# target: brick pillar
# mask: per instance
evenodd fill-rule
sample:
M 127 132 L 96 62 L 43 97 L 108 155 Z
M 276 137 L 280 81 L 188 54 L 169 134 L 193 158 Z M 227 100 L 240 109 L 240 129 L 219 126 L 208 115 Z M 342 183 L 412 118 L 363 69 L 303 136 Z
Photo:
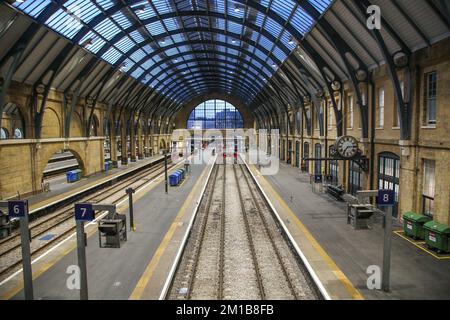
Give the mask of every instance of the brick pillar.
M 144 159 L 144 137 L 142 133 L 142 129 L 140 126 L 138 129 L 138 159 L 140 160 Z
M 130 145 L 131 151 L 130 149 L 131 157 L 131 162 L 136 162 L 136 137 L 134 127 L 133 125 L 130 131 Z
M 128 163 L 128 152 L 127 137 L 126 130 L 125 126 L 122 126 L 121 137 L 121 143 L 122 147 L 121 154 L 121 162 L 123 165 L 127 165 Z

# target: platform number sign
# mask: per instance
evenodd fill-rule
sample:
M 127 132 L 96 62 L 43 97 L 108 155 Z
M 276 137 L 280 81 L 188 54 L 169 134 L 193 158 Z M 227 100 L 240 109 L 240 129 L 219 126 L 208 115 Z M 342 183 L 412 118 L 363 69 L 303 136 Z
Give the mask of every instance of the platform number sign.
M 28 212 L 28 201 L 26 200 L 22 200 L 20 201 L 8 201 L 8 214 L 10 218 L 20 218 L 25 217 Z
M 82 204 L 75 204 L 75 219 L 79 221 L 93 221 L 95 218 L 95 214 L 93 209 L 92 204 L 84 203 L 80 203 Z
M 380 190 L 378 191 L 378 195 L 377 202 L 378 206 L 394 206 L 395 202 L 395 191 L 393 190 Z

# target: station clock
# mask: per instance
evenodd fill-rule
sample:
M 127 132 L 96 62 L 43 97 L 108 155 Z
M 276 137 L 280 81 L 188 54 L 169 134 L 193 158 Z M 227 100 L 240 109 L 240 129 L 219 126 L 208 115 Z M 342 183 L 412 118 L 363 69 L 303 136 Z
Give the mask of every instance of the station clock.
M 338 138 L 335 145 L 338 153 L 341 157 L 348 159 L 354 158 L 357 155 L 358 151 L 358 143 L 357 139 L 351 136 L 343 136 Z

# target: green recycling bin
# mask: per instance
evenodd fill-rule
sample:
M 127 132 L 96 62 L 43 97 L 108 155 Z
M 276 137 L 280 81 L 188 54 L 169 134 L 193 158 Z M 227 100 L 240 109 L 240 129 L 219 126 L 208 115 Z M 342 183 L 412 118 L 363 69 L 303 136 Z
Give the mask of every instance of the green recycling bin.
M 424 232 L 423 225 L 431 220 L 431 218 L 427 216 L 421 214 L 417 214 L 413 212 L 408 212 L 403 215 L 403 225 L 405 234 L 415 239 L 424 239 Z
M 450 238 L 450 226 L 445 225 L 434 221 L 430 221 L 425 223 L 423 227 L 425 232 L 425 241 L 428 247 L 436 249 L 438 253 L 446 252 L 450 252 L 450 244 L 449 246 Z
M 76 170 L 75 171 L 77 177 L 77 181 L 81 179 L 82 175 L 82 170 L 78 169 Z

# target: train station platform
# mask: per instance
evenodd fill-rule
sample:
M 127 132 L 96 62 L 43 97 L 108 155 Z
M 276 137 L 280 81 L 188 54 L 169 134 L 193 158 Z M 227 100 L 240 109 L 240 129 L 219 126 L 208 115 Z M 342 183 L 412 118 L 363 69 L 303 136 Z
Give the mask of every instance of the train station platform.
M 119 299 L 140 298 L 149 284 L 157 283 L 155 300 L 162 289 L 168 268 L 164 265 L 167 261 L 160 260 L 163 248 L 168 241 L 168 235 L 178 234 L 178 228 L 185 230 L 187 224 L 181 219 L 195 201 L 194 195 L 198 195 L 201 188 L 201 181 L 205 181 L 208 170 L 206 165 L 192 165 L 190 175 L 178 186 L 169 188 L 168 194 L 165 193 L 163 174 L 148 182 L 148 186 L 138 190 L 134 197 L 134 216 L 136 227 L 136 232 L 128 231 L 128 239 L 119 249 L 107 248 L 99 248 L 99 240 L 96 222 L 88 223 L 85 228 L 88 238 L 88 244 L 86 250 L 89 293 L 89 299 Z M 65 241 L 51 249 L 33 262 L 33 282 L 35 299 L 79 299 L 79 291 L 69 289 L 67 284 L 70 274 L 66 273 L 70 266 L 77 265 L 76 237 L 74 233 Z M 22 273 L 20 272 L 0 283 L 0 300 L 9 299 L 23 299 Z M 128 201 L 124 201 L 118 208 L 118 212 L 125 214 L 129 217 L 128 206 Z M 169 173 L 181 167 L 183 161 L 174 166 Z
M 335 200 L 326 194 L 312 192 L 309 175 L 301 174 L 298 169 L 280 162 L 280 170 L 275 176 L 261 176 L 255 166 L 250 166 L 258 181 L 297 243 L 307 258 L 330 295 L 334 299 L 447 299 L 450 295 L 450 257 L 438 257 L 412 244 L 400 235 L 401 225 L 397 222 L 392 238 L 391 273 L 391 290 L 387 293 L 380 290 L 370 290 L 367 286 L 367 280 L 370 275 L 366 273 L 368 266 L 382 266 L 383 232 L 381 221 L 375 221 L 372 230 L 354 230 L 347 223 L 346 203 Z
M 51 189 L 49 192 L 45 192 L 25 198 L 28 200 L 30 206 L 29 210 L 31 215 L 35 211 L 57 203 L 75 194 L 79 194 L 112 180 L 118 179 L 123 176 L 139 170 L 163 159 L 163 155 L 157 155 L 135 162 L 131 162 L 127 165 L 120 165 L 116 168 L 91 175 L 87 177 L 82 177 L 79 181 L 71 183 L 67 183 L 65 176 L 60 176 L 51 183 Z

